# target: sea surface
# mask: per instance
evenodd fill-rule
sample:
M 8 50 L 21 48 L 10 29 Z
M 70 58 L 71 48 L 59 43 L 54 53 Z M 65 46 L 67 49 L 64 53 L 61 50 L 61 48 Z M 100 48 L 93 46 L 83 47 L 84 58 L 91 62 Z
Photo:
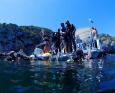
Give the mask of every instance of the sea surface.
M 57 62 L 42 61 L 38 61 L 32 62 L 24 61 L 19 63 L 15 62 L 0 61 L 0 93 L 98 93 L 111 91 L 111 92 L 115 93 L 115 55 L 108 55 L 102 59 L 84 60 L 83 62 L 77 63 L 69 63 L 61 61 L 61 62 L 55 61 Z

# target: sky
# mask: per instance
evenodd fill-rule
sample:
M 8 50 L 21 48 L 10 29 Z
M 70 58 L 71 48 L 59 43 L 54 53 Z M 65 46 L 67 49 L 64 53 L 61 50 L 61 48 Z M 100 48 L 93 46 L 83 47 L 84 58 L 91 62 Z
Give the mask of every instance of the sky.
M 31 25 L 48 28 L 54 31 L 57 31 L 58 28 L 60 28 L 60 23 L 65 21 L 68 20 L 76 26 L 76 28 L 78 28 L 90 26 L 95 26 L 97 29 L 99 33 L 104 33 L 112 35 L 110 36 L 115 36 L 115 30 L 114 32 L 115 22 L 115 0 L 0 0 L 0 23 L 13 23 L 21 26 L 22 25 Z M 95 21 L 94 22 L 92 25 L 89 21 L 89 18 L 91 18 Z

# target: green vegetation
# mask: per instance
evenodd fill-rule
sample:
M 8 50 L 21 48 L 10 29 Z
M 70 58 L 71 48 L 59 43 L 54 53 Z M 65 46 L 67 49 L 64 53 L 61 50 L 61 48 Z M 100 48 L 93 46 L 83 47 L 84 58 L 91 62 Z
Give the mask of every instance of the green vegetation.
M 52 34 L 52 31 L 49 29 L 40 27 L 32 26 L 19 26 L 15 24 L 9 23 L 11 24 L 2 23 L 4 24 L 0 24 L 0 51 L 1 51 L 5 52 L 3 51 L 17 50 L 21 48 L 25 48 L 33 46 L 36 47 L 34 46 L 42 42 L 43 40 L 43 34 L 44 32 L 49 39 L 50 39 Z
M 112 37 L 112 41 L 115 42 L 115 37 Z
M 36 26 L 20 26 L 21 29 L 24 29 L 22 30 L 31 34 L 29 35 L 35 36 L 33 35 L 41 34 L 42 29 L 43 30 L 49 34 L 53 33 L 52 32 L 50 29 L 38 27 Z
M 108 34 L 103 34 L 105 33 L 99 35 L 99 37 L 101 42 L 103 43 L 110 44 L 112 41 L 112 37 Z

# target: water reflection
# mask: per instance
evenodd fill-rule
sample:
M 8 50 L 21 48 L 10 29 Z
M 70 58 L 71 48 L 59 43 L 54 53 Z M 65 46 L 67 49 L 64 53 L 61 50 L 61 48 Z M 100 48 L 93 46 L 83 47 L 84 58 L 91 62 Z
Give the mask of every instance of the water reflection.
M 105 62 L 107 60 L 103 59 L 97 59 L 93 60 L 84 60 L 83 63 L 84 64 L 70 63 L 60 61 L 56 62 L 41 61 L 31 62 L 32 63 L 27 62 L 23 62 L 19 64 L 10 63 L 6 62 L 0 62 L 0 93 L 92 93 L 93 90 L 93 93 L 99 92 L 97 91 L 99 90 L 103 90 L 99 87 L 101 83 L 101 87 L 103 82 L 114 79 L 115 78 L 114 67 L 114 66 L 109 63 Z

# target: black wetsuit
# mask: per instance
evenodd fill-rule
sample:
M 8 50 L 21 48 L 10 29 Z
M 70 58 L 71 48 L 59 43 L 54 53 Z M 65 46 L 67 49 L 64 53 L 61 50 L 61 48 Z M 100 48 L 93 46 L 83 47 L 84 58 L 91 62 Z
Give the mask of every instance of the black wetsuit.
M 55 44 L 58 52 L 58 48 L 60 53 L 61 52 L 60 43 L 61 45 L 60 36 L 60 32 L 57 32 L 56 35 L 56 43 Z
M 70 38 L 68 37 L 68 33 L 66 29 L 67 28 L 62 28 L 61 31 L 64 32 L 63 35 L 62 35 L 64 40 L 65 52 L 69 52 L 69 42 Z
M 56 55 L 59 49 L 59 52 L 61 52 L 60 43 L 61 43 L 60 38 L 60 34 L 61 33 L 57 32 L 53 34 L 52 41 L 54 44 Z
M 72 51 L 72 44 L 74 48 L 74 51 L 76 51 L 75 36 L 75 29 L 76 29 L 74 25 L 72 24 L 67 24 L 67 28 L 68 36 L 70 44 L 69 43 L 71 53 Z

